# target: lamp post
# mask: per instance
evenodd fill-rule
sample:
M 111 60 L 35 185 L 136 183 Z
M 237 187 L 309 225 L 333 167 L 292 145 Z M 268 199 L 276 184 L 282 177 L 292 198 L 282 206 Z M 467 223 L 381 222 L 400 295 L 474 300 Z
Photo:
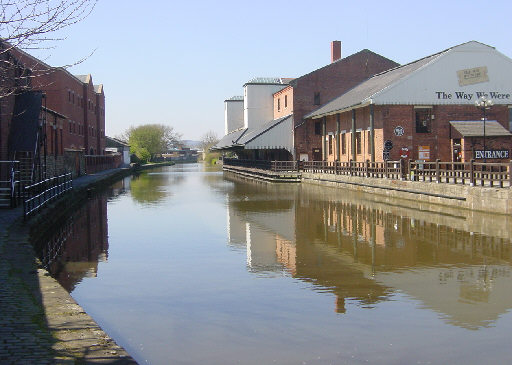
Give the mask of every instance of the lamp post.
M 483 144 L 484 164 L 486 161 L 486 110 L 491 109 L 489 108 L 493 105 L 493 101 L 492 99 L 488 99 L 484 96 L 481 96 L 480 98 L 475 101 L 475 106 L 480 109 L 482 110 L 483 116 Z

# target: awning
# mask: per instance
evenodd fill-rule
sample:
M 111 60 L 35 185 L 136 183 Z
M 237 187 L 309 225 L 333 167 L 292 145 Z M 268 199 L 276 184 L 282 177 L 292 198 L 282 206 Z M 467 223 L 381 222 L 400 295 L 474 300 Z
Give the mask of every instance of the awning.
M 456 130 L 464 137 L 484 137 L 484 121 L 450 121 L 451 126 Z M 494 120 L 486 120 L 485 123 L 485 136 L 512 136 L 512 133 L 502 126 L 501 124 Z
M 285 149 L 292 153 L 293 153 L 293 119 L 291 113 L 290 115 L 268 122 L 259 127 L 249 130 L 239 139 L 238 143 L 244 146 L 245 149 Z

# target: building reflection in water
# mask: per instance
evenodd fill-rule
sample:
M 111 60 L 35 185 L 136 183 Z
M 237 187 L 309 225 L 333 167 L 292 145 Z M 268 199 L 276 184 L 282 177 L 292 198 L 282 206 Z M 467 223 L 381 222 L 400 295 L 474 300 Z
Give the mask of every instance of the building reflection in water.
M 310 185 L 275 185 L 246 180 L 227 174 L 227 179 L 235 183 L 227 195 L 228 245 L 238 249 L 246 247 L 248 270 L 258 274 L 287 274 L 309 284 L 317 291 L 334 293 L 335 297 L 335 310 L 340 313 L 347 311 L 350 302 L 369 309 L 381 301 L 390 300 L 393 295 L 405 295 L 418 301 L 422 307 L 435 311 L 447 323 L 469 329 L 492 326 L 498 318 L 512 308 L 511 253 L 510 223 L 508 218 L 494 218 L 494 226 L 490 228 L 480 222 L 493 221 L 493 217 L 481 216 L 473 212 L 450 212 L 456 214 L 442 215 L 434 212 L 438 207 L 416 209 L 403 202 L 397 202 L 393 205 L 365 200 L 365 195 Z
M 42 240 L 36 247 L 43 265 L 50 273 L 67 291 L 72 292 L 77 284 L 84 278 L 97 276 L 99 262 L 108 261 L 108 235 L 107 212 L 107 201 L 114 199 L 120 194 L 124 194 L 129 186 L 130 178 L 126 178 L 111 186 L 110 190 L 106 193 L 95 196 L 90 199 L 62 223 L 57 231 L 52 232 L 50 237 Z

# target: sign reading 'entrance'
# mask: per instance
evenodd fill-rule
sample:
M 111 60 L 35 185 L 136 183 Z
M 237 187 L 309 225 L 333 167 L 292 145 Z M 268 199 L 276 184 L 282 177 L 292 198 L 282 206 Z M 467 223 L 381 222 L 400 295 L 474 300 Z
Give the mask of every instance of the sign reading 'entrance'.
M 509 150 L 476 150 L 474 156 L 475 159 L 508 159 L 509 157 Z

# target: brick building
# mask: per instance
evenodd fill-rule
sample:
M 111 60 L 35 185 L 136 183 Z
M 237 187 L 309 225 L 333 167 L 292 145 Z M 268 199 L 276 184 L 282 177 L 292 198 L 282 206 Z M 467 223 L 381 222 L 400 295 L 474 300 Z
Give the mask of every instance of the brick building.
M 91 75 L 74 75 L 64 68 L 55 68 L 18 49 L 12 47 L 2 53 L 3 58 L 8 57 L 21 71 L 11 72 L 6 79 L 12 84 L 11 93 L 1 99 L 0 130 L 0 160 L 19 160 L 22 153 L 36 159 L 38 155 L 45 162 L 40 164 L 48 171 L 48 176 L 70 168 L 78 174 L 84 171 L 84 155 L 103 155 L 105 151 L 105 97 L 102 85 L 94 85 Z M 31 102 L 40 112 L 36 115 L 29 115 L 24 111 Z M 23 140 L 26 135 L 37 136 L 37 141 L 30 146 Z M 15 110 L 24 110 L 21 114 L 15 115 Z M 16 117 L 21 120 L 14 123 Z M 25 77 L 19 77 L 20 73 Z M 27 128 L 33 124 L 33 128 Z
M 259 78 L 251 80 L 244 85 L 244 96 L 225 100 L 225 118 L 226 134 L 215 148 L 219 150 L 235 150 L 239 158 L 262 160 L 292 160 L 300 158 L 302 160 L 322 160 L 321 133 L 317 122 L 304 120 L 304 115 L 320 107 L 322 103 L 332 99 L 379 72 L 398 66 L 397 63 L 366 49 L 345 58 L 341 58 L 341 42 L 335 40 L 331 45 L 331 63 L 321 68 L 295 79 L 273 78 Z
M 512 146 L 512 60 L 489 46 L 471 41 L 376 75 L 305 116 L 310 125 L 317 124 L 321 137 L 324 161 L 379 161 L 406 158 L 417 160 L 467 161 L 471 159 L 494 161 L 509 160 Z M 483 96 L 494 101 L 494 105 L 486 110 L 486 119 L 483 121 L 483 110 L 475 106 L 475 100 Z
M 304 116 L 365 80 L 378 73 L 399 66 L 399 64 L 369 50 L 365 49 L 342 59 L 341 41 L 332 41 L 331 46 L 331 63 L 300 77 L 290 80 L 290 85 L 274 94 L 274 120 L 293 113 L 294 154 L 296 159 L 305 160 L 322 160 L 322 148 L 321 129 L 317 121 L 305 120 Z

